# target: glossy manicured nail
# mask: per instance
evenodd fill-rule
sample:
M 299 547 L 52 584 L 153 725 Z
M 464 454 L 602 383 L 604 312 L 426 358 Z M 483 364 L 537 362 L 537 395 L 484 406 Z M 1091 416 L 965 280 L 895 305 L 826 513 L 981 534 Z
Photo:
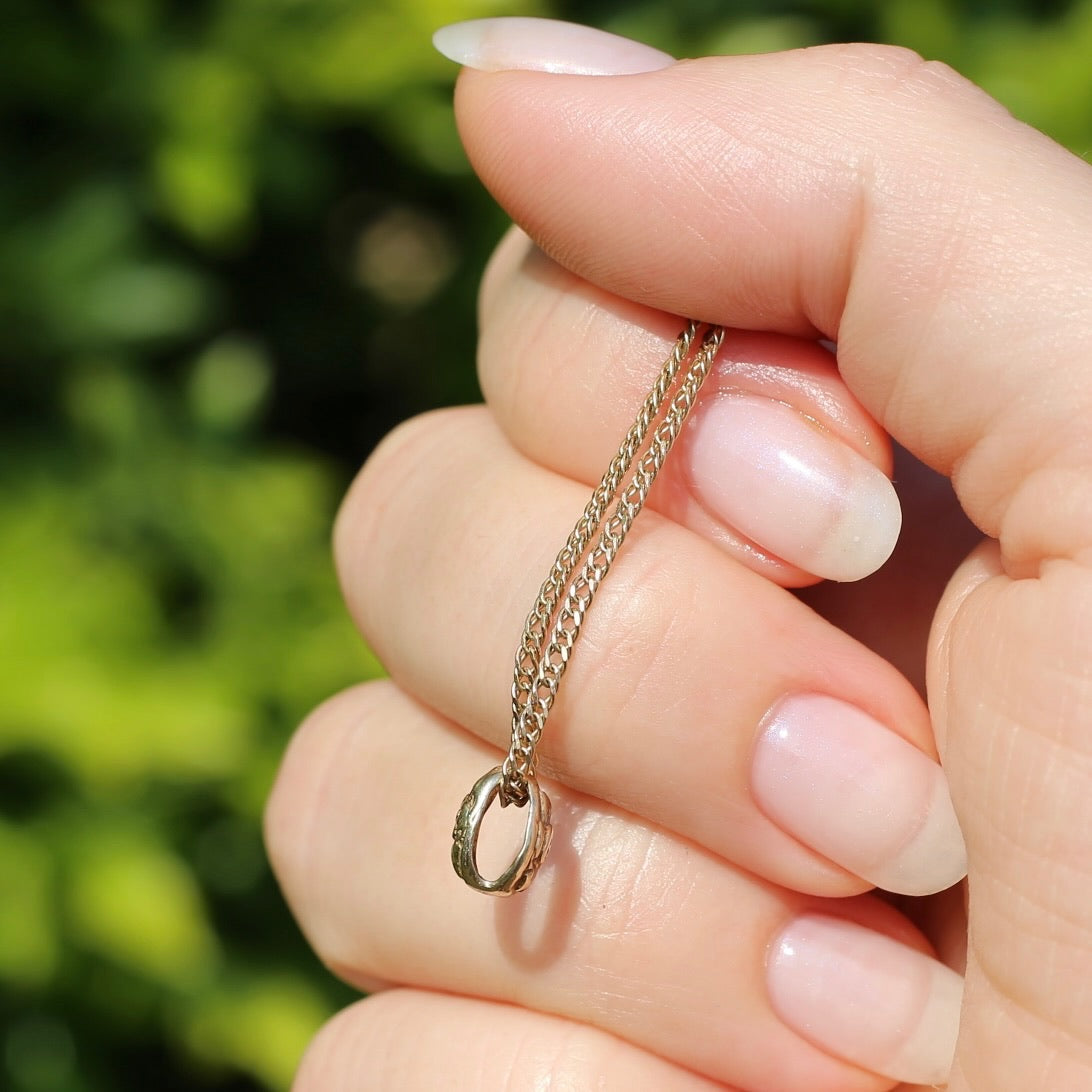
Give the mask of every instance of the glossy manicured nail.
M 771 1003 L 782 1020 L 805 1038 L 830 1053 L 896 1081 L 941 1086 L 947 1081 L 957 1039 L 963 982 L 960 976 L 939 962 L 892 939 L 855 924 L 832 917 L 809 915 L 794 920 L 777 938 L 768 960 L 767 981 Z
M 602 31 L 576 24 L 547 19 L 524 17 L 503 17 L 474 20 L 445 26 L 433 35 L 433 44 L 441 54 L 462 65 L 484 71 L 495 71 L 519 69 L 565 74 L 596 75 L 621 75 L 643 73 L 667 67 L 675 62 L 671 56 L 649 46 Z
M 901 526 L 901 508 L 892 484 L 878 468 L 812 420 L 791 407 L 765 397 L 734 393 L 719 395 L 702 403 L 692 421 L 687 445 L 692 486 L 700 502 L 714 516 L 781 559 L 818 576 L 839 581 L 857 580 L 877 570 L 893 551 Z
M 901 894 L 923 895 L 942 890 L 961 880 L 966 871 L 966 849 L 941 767 L 916 747 L 856 707 L 823 694 L 801 694 L 783 699 L 772 708 L 761 728 L 751 767 L 751 790 L 758 807 L 781 828 L 841 866 L 881 888 Z

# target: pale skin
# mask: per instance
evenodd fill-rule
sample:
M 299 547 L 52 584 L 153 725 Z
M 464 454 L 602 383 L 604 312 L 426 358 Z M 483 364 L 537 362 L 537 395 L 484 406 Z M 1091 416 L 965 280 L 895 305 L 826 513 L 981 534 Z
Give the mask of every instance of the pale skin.
M 296 1089 L 741 1089 L 750 1092 L 859 1092 L 916 1087 L 897 1076 L 902 1031 L 873 1027 L 835 1050 L 788 1021 L 771 996 L 769 961 L 779 934 L 803 913 L 852 922 L 967 973 L 951 1090 L 1092 1089 L 1092 378 L 1092 170 L 945 68 L 892 48 L 853 46 L 748 58 L 708 58 L 615 78 L 467 71 L 458 83 L 457 123 L 475 169 L 518 225 L 502 242 L 482 283 L 480 368 L 486 405 L 434 413 L 401 427 L 371 457 L 342 507 L 334 546 L 349 609 L 392 677 L 336 696 L 308 718 L 289 750 L 268 811 L 269 851 L 291 907 L 321 960 L 372 995 L 323 1028 L 301 1066 Z M 816 584 L 806 544 L 788 558 L 710 512 L 717 471 L 680 444 L 590 614 L 541 747 L 540 772 L 554 801 L 556 832 L 549 862 L 528 891 L 497 901 L 464 888 L 447 863 L 452 820 L 463 794 L 507 746 L 511 656 L 536 589 L 681 328 L 683 315 L 730 327 L 721 366 L 687 427 L 696 434 L 717 398 L 747 393 L 783 402 L 815 423 L 821 439 L 890 473 L 895 440 L 904 537 L 890 562 L 866 582 Z M 874 893 L 868 879 L 789 832 L 755 798 L 751 760 L 764 719 L 785 695 L 820 693 L 863 710 L 943 767 L 966 845 L 968 888 L 894 901 Z

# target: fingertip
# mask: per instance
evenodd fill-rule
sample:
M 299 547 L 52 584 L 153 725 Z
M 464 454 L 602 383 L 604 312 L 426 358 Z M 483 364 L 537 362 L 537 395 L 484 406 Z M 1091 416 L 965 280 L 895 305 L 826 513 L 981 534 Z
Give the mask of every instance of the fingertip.
M 785 1022 L 810 1041 L 847 1060 L 897 1081 L 939 1086 L 947 1081 L 955 1050 L 963 988 L 963 978 L 928 955 L 850 921 L 819 914 L 805 914 L 788 925 L 773 947 L 768 966 L 768 986 L 774 1008 Z
M 764 397 L 732 392 L 710 399 L 701 407 L 687 443 L 687 467 L 692 488 L 701 503 L 714 517 L 786 562 L 816 576 L 837 581 L 854 581 L 872 574 L 888 559 L 897 542 L 902 520 L 901 506 L 893 485 L 882 471 L 809 416 L 782 402 Z

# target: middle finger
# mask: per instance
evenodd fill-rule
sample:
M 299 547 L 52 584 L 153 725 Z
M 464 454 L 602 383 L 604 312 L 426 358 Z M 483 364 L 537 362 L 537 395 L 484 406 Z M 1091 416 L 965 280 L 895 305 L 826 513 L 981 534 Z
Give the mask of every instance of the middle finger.
M 816 576 L 850 582 L 874 572 L 890 554 L 902 523 L 899 502 L 891 482 L 890 440 L 844 385 L 832 352 L 815 341 L 756 331 L 733 330 L 728 333 L 689 423 L 648 502 L 706 537 L 747 566 L 786 586 L 813 583 Z M 614 297 L 562 268 L 514 228 L 498 248 L 482 284 L 478 368 L 485 398 L 509 443 L 541 465 L 579 481 L 594 482 L 610 455 L 612 446 L 628 427 L 679 327 L 679 318 Z
M 892 666 L 814 614 L 792 595 L 733 561 L 708 541 L 651 511 L 635 527 L 590 611 L 540 748 L 542 772 L 656 822 L 769 879 L 801 891 L 842 895 L 872 884 L 915 895 L 935 891 L 955 882 L 963 872 L 963 847 L 941 770 L 934 760 L 928 716 L 917 694 Z M 484 409 L 475 408 L 430 415 L 404 426 L 380 446 L 356 482 L 339 517 L 335 548 L 346 597 L 362 630 L 395 679 L 418 698 L 500 747 L 509 735 L 512 658 L 528 604 L 586 497 L 585 488 L 537 466 L 511 448 Z

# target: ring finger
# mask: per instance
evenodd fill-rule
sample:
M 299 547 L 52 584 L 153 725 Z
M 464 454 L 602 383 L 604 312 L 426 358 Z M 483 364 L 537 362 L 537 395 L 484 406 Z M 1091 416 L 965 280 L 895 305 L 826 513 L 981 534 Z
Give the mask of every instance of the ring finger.
M 846 1092 L 887 1087 L 891 1080 L 930 1082 L 943 1080 L 955 1041 L 960 978 L 927 955 L 925 941 L 894 909 L 871 895 L 833 902 L 794 894 L 763 883 L 675 835 L 587 797 L 551 784 L 557 816 L 555 847 L 534 886 L 514 900 L 490 900 L 470 894 L 444 866 L 454 801 L 491 755 L 480 742 L 383 683 L 352 690 L 322 707 L 301 730 L 289 751 L 270 804 L 267 825 L 271 856 L 299 922 L 322 958 L 354 979 L 364 976 L 513 1003 L 598 1027 L 712 1079 L 747 1088 Z

